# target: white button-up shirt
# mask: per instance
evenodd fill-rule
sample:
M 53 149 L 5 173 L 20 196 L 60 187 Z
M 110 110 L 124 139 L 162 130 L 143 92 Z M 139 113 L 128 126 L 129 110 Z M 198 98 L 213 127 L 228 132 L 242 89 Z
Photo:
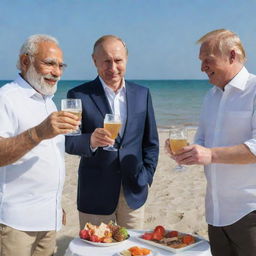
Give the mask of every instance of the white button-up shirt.
M 123 135 L 127 117 L 127 113 L 126 96 L 125 80 L 123 79 L 122 85 L 120 89 L 116 92 L 108 86 L 107 85 L 100 76 L 99 78 L 103 86 L 104 91 L 107 98 L 113 114 L 119 115 L 121 119 L 122 125 L 119 133 L 122 138 Z
M 38 231 L 59 230 L 61 226 L 62 215 L 61 200 L 61 195 L 64 182 L 65 173 L 64 158 L 64 135 L 59 135 L 57 137 L 43 141 L 26 154 L 16 162 L 0 168 L 0 223 L 4 224 L 23 231 Z M 14 81 L 0 88 L 0 136 L 6 138 L 15 136 L 40 123 L 54 111 L 56 111 L 56 107 L 51 98 L 53 97 L 44 97 L 34 90 L 27 82 L 20 77 Z
M 205 98 L 202 111 L 198 130 L 194 142 L 208 148 L 232 146 L 245 143 L 248 146 L 252 153 L 256 155 L 256 76 L 249 74 L 247 70 L 243 67 L 241 71 L 226 85 L 224 91 L 215 86 L 208 93 Z M 244 165 L 234 164 L 210 164 L 204 167 L 207 180 L 206 205 L 206 219 L 209 224 L 216 226 L 224 226 L 232 224 L 240 219 L 247 214 L 256 209 L 256 164 L 248 164 Z

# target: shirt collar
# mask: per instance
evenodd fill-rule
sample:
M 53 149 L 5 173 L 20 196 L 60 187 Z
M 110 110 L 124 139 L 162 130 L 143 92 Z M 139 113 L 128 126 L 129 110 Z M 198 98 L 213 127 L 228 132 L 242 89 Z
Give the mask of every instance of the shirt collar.
M 118 89 L 116 93 L 115 93 L 113 89 L 108 86 L 100 76 L 99 77 L 99 78 L 105 92 L 107 91 L 113 93 L 117 94 L 118 93 L 124 91 L 122 92 L 126 92 L 125 81 L 123 77 L 122 81 L 122 84 L 120 89 Z
M 232 87 L 236 88 L 243 91 L 246 87 L 246 84 L 249 77 L 249 73 L 245 67 L 243 67 L 238 73 L 225 87 L 225 89 Z M 222 89 L 216 86 L 213 87 L 214 92 L 218 91 L 216 90 L 221 90 L 222 92 Z
M 246 68 L 244 66 L 240 71 L 228 84 L 230 86 L 234 87 L 243 91 L 246 87 L 246 84 L 249 77 L 249 74 Z
M 47 98 L 51 98 L 49 99 L 53 98 L 54 95 L 44 96 L 42 95 L 33 88 L 26 80 L 22 78 L 21 74 L 19 74 L 17 78 L 16 77 L 15 82 L 19 84 L 25 94 L 29 97 L 34 97 L 32 96 Z

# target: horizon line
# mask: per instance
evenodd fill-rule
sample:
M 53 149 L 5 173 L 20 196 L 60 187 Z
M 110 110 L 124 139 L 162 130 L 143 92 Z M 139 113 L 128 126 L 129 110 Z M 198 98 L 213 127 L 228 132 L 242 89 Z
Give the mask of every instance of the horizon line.
M 140 79 L 133 78 L 129 78 L 125 79 L 127 78 L 124 79 L 130 81 L 128 80 L 144 81 L 160 81 L 158 80 L 165 81 L 175 80 L 184 81 L 194 80 L 201 81 L 208 81 L 208 79 L 176 79 L 172 78 L 168 79 L 169 78 L 162 79 L 158 78 L 160 79 L 155 78 L 155 79 L 139 78 Z M 64 81 L 92 81 L 95 79 L 63 79 L 59 80 L 59 82 Z M 12 81 L 16 79 L 14 79 L 0 79 L 0 81 Z

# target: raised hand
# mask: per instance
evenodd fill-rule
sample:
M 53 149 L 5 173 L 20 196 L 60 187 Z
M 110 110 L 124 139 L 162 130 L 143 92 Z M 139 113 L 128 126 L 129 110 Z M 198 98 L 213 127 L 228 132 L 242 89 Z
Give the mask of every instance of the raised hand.
M 36 134 L 39 140 L 49 139 L 54 137 L 60 134 L 65 134 L 69 133 L 73 130 L 77 129 L 80 123 L 80 118 L 77 116 L 69 112 L 63 111 L 57 111 L 59 112 L 54 112 L 48 116 L 45 120 L 35 127 Z
M 109 145 L 113 145 L 115 141 L 112 139 L 110 139 L 111 134 L 110 133 L 110 132 L 103 128 L 96 128 L 92 134 L 91 137 L 90 141 L 90 145 L 92 148 L 103 147 Z

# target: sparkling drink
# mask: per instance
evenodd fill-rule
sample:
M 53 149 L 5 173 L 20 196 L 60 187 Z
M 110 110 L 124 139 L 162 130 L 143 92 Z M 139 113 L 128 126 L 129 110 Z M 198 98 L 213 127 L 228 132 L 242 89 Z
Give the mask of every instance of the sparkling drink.
M 179 153 L 177 152 L 183 148 L 183 147 L 187 146 L 187 139 L 169 139 L 170 143 L 170 148 L 174 154 Z
M 117 136 L 122 124 L 120 123 L 104 123 L 104 128 L 110 132 L 111 133 L 111 137 L 109 138 L 114 139 L 117 137 Z
M 110 132 L 111 136 L 109 137 L 114 140 L 115 140 L 118 135 L 118 133 L 122 125 L 120 116 L 115 114 L 106 114 L 104 120 L 104 129 L 105 129 Z M 103 147 L 104 150 L 111 151 L 115 151 L 119 150 L 112 145 L 107 145 L 109 146 Z
M 178 126 L 174 126 L 170 128 L 169 135 L 169 140 L 170 148 L 172 152 L 174 155 L 179 153 L 180 150 L 184 147 L 188 145 L 188 139 L 187 130 L 185 126 L 180 125 Z M 180 165 L 178 165 L 173 169 L 177 171 L 185 170 L 185 167 Z
M 61 110 L 69 112 L 81 118 L 82 114 L 82 103 L 81 99 L 62 99 L 61 102 Z M 81 135 L 81 124 L 80 124 L 77 130 L 72 131 L 71 133 L 65 135 L 71 136 L 74 136 Z
M 82 116 L 82 111 L 81 110 L 71 109 L 65 109 L 65 111 L 71 113 L 75 115 L 79 118 L 83 117 Z

